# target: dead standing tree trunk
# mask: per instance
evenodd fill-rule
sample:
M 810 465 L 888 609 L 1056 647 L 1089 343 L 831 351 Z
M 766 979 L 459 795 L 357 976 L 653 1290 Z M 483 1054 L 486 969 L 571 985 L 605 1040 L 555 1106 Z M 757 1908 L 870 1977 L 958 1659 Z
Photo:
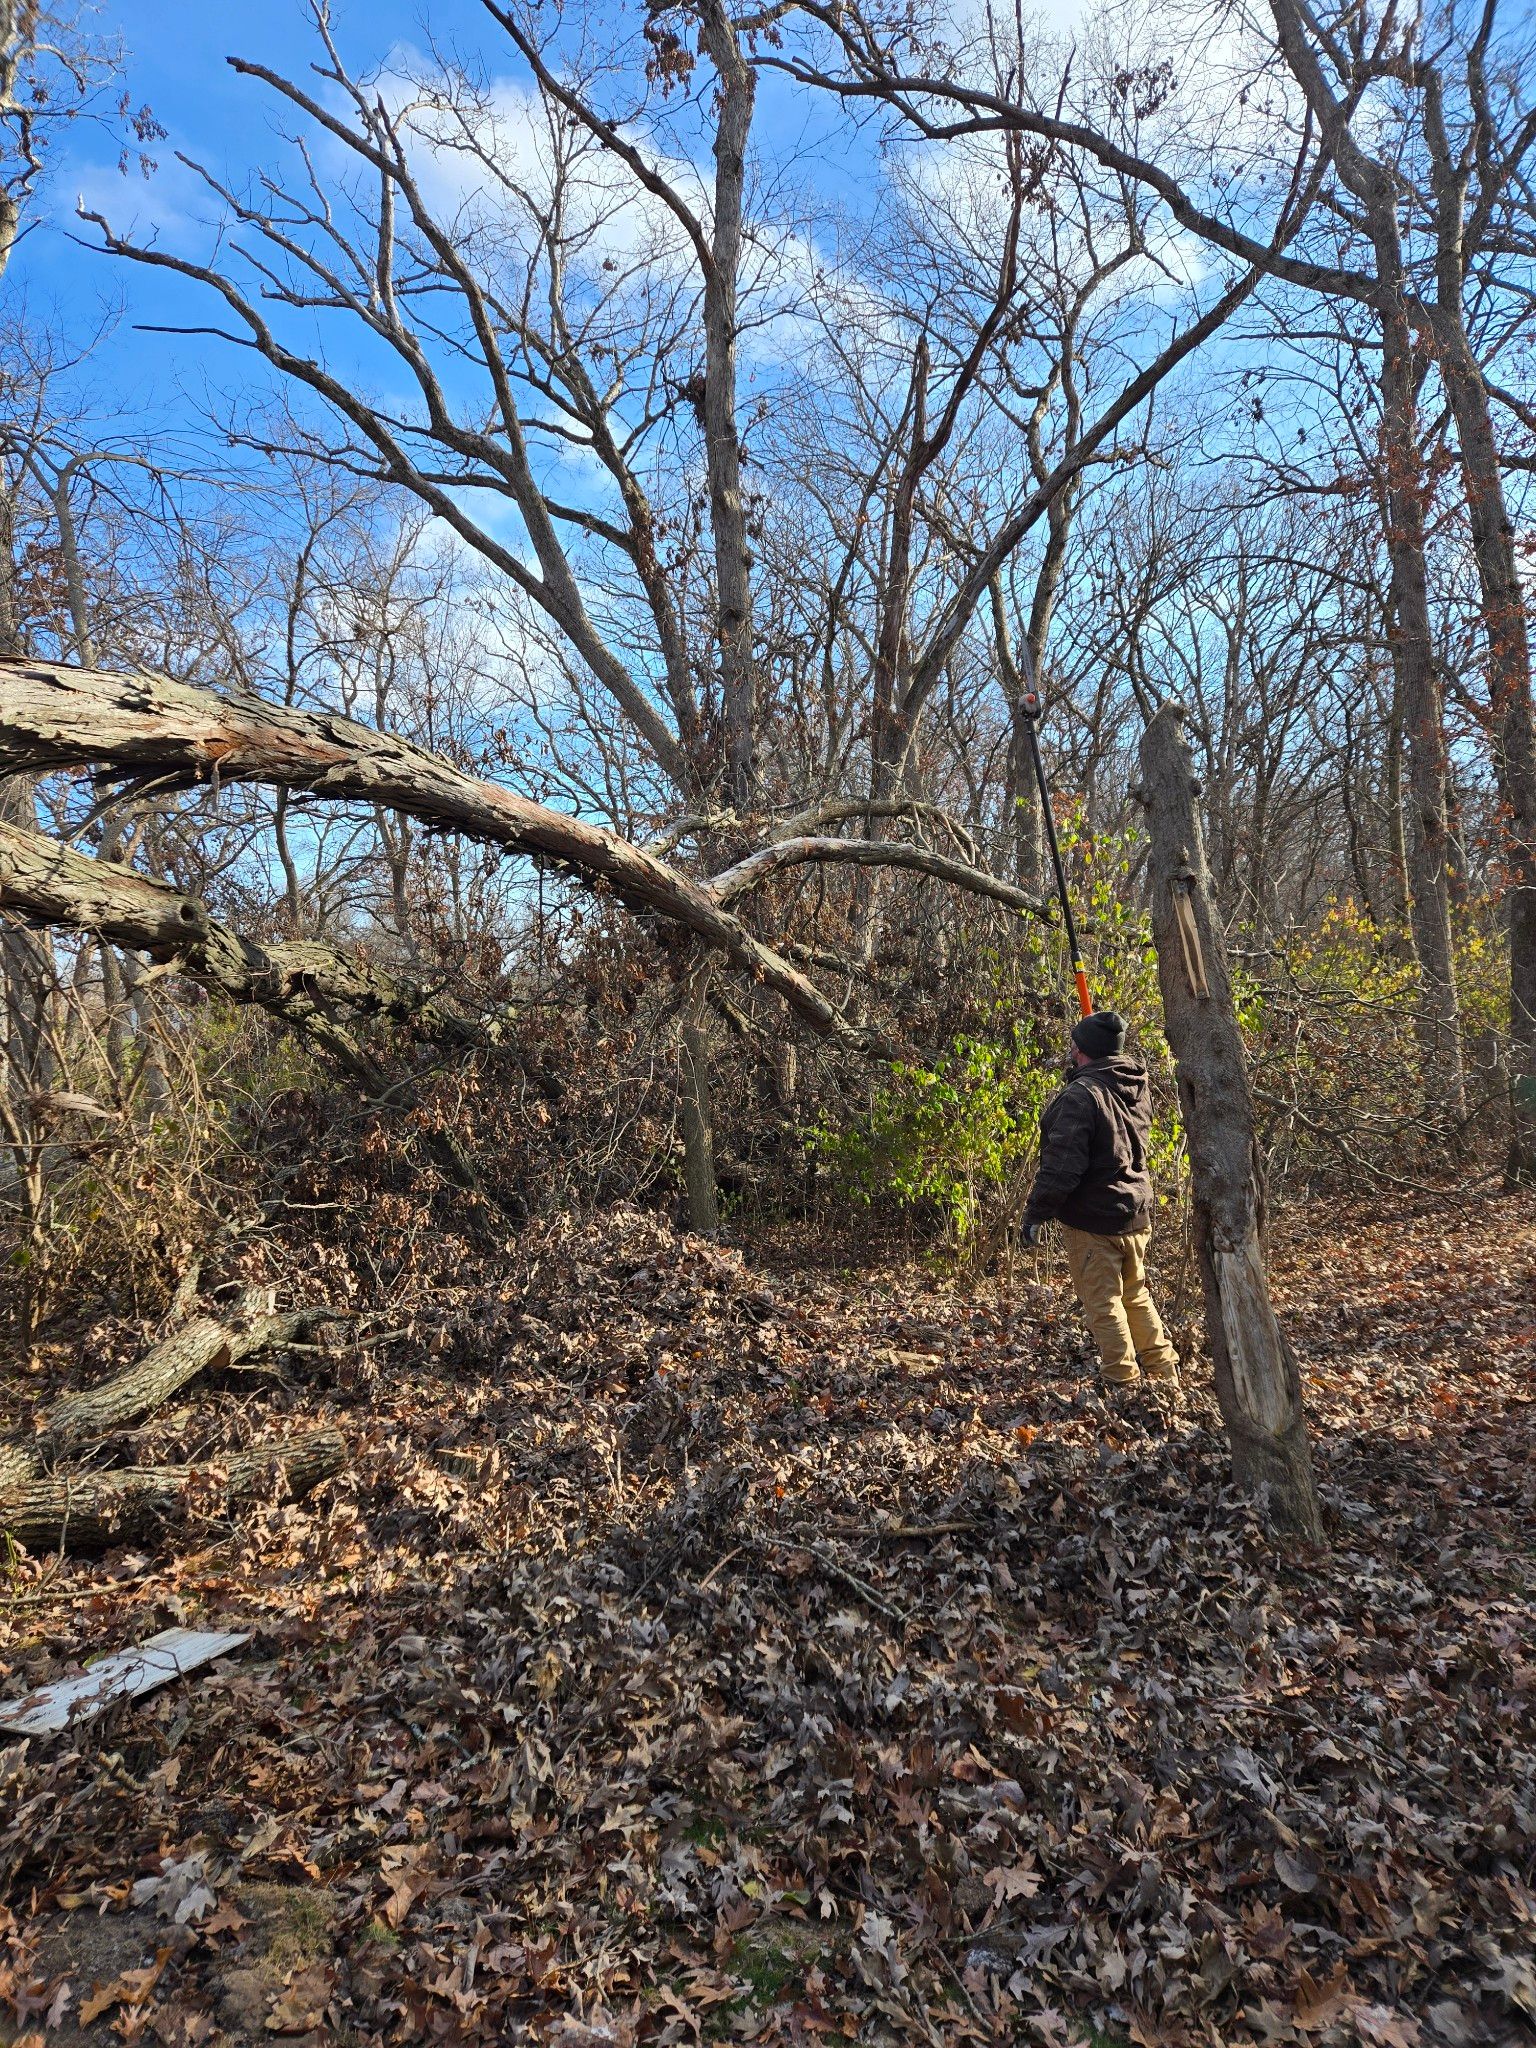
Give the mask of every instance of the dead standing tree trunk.
M 1175 1058 L 1193 1182 L 1193 1218 L 1218 1398 L 1231 1441 L 1234 1471 L 1240 1485 L 1263 1499 L 1275 1524 L 1314 1543 L 1323 1541 L 1322 1519 L 1310 1462 L 1295 1358 L 1276 1320 L 1268 1289 L 1264 1241 L 1266 1189 L 1254 1128 L 1254 1114 L 1223 940 L 1214 921 L 1192 762 L 1179 711 L 1168 705 L 1154 717 L 1141 743 L 1141 765 L 1151 844 L 1152 919 L 1167 1037 Z
M 679 1109 L 684 1149 L 685 1186 L 689 1229 L 700 1235 L 715 1239 L 720 1233 L 719 1197 L 713 1146 L 711 1059 L 706 1021 L 708 988 L 714 962 L 706 955 L 691 968 L 687 977 L 679 1037 Z

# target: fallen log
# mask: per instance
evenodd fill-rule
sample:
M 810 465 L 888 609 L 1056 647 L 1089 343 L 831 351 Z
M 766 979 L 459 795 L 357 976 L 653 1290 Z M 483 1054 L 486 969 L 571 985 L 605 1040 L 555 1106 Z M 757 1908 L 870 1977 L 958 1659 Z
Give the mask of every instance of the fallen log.
M 213 918 L 199 898 L 0 822 L 0 909 L 35 925 L 88 931 L 106 942 L 144 952 L 241 1004 L 254 1004 L 307 1034 L 372 1095 L 404 1112 L 419 1101 L 411 1081 L 390 1078 L 365 1046 L 339 1019 L 338 1011 L 396 1021 L 419 1039 L 465 1047 L 485 1046 L 494 1035 L 484 1022 L 459 1011 L 422 985 L 313 941 L 258 945 Z M 428 1134 L 421 1140 L 440 1169 L 456 1184 L 479 1195 L 485 1192 L 471 1165 L 448 1134 Z M 0 1492 L 7 1482 L 4 1445 L 0 1445 Z
M 186 1512 L 193 1499 L 201 1511 L 228 1512 L 269 1492 L 297 1500 L 342 1469 L 348 1460 L 343 1439 L 334 1429 L 321 1429 L 285 1440 L 258 1445 L 213 1463 L 182 1467 L 133 1468 L 104 1472 L 79 1471 L 31 1480 L 0 1501 L 0 1531 L 32 1551 L 52 1550 L 90 1554 L 121 1543 L 147 1541 Z
M 331 1023 L 337 1008 L 362 1016 L 381 1017 L 407 1026 L 416 1037 L 465 1046 L 484 1045 L 491 1035 L 482 1022 L 455 1009 L 426 987 L 316 942 L 256 943 L 213 917 L 200 899 L 113 863 L 96 859 L 0 820 L 0 907 L 30 924 L 88 932 L 115 945 L 146 953 L 240 1004 L 256 1004 L 299 1026 Z
M 781 954 L 755 937 L 701 885 L 614 833 L 475 778 L 407 741 L 336 715 L 310 714 L 247 694 L 215 695 L 150 673 L 120 674 L 35 661 L 0 663 L 0 773 L 102 765 L 154 780 L 158 789 L 248 779 L 398 810 L 426 823 L 521 851 L 607 885 L 628 907 L 679 923 L 773 991 L 821 1034 L 867 1051 L 872 1041 Z
M 249 1356 L 295 1342 L 330 1312 L 310 1309 L 279 1313 L 263 1312 L 261 1295 L 244 1295 L 233 1316 L 222 1320 L 202 1315 L 181 1326 L 132 1365 L 96 1385 L 61 1399 L 45 1412 L 35 1432 L 0 1438 L 0 1515 L 9 1494 L 101 1437 L 150 1415 L 202 1373 L 231 1365 Z

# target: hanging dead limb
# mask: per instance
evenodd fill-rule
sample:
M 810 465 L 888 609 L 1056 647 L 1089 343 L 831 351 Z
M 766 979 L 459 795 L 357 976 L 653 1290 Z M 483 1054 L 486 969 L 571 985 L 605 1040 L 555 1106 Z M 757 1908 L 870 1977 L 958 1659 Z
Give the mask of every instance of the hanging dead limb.
M 759 849 L 713 878 L 708 886 L 718 902 L 727 903 L 756 887 L 773 875 L 805 863 L 841 863 L 849 865 L 895 867 L 927 875 L 1001 903 L 1011 909 L 1050 921 L 1050 910 L 1026 892 L 980 868 L 911 844 L 830 837 L 804 837 L 777 841 Z
M 255 1004 L 300 1027 L 331 1022 L 338 1007 L 362 1016 L 384 1017 L 407 1026 L 415 1037 L 458 1045 L 483 1045 L 494 1034 L 485 1023 L 451 1007 L 421 983 L 389 975 L 372 964 L 311 941 L 258 945 L 211 916 L 201 900 L 117 865 L 100 861 L 0 820 L 0 908 L 33 925 L 87 932 L 116 945 L 142 952 L 242 1004 Z
M 542 807 L 496 785 L 473 778 L 404 740 L 335 715 L 313 715 L 247 695 L 220 696 L 147 673 L 127 675 L 32 661 L 0 662 L 0 772 L 98 766 L 158 778 L 160 788 L 252 779 L 336 799 L 388 805 L 424 822 L 532 855 L 610 888 L 627 906 L 678 922 L 772 990 L 817 1031 L 864 1051 L 873 1047 L 868 1033 L 851 1025 L 825 996 L 778 952 L 749 934 L 710 891 L 611 831 Z
M 92 1553 L 117 1544 L 148 1540 L 192 1507 L 226 1513 L 267 1493 L 299 1499 L 347 1465 L 344 1439 L 333 1429 L 320 1429 L 281 1441 L 257 1445 L 215 1462 L 183 1467 L 144 1467 L 105 1472 L 79 1471 L 27 1482 L 0 1501 L 0 1529 L 29 1549 Z
M 14 1491 L 105 1435 L 152 1414 L 201 1374 L 296 1342 L 332 1313 L 322 1308 L 272 1313 L 259 1290 L 243 1295 L 233 1312 L 222 1317 L 201 1316 L 181 1326 L 128 1368 L 95 1385 L 61 1399 L 44 1413 L 34 1433 L 0 1438 L 0 1504 Z M 7 1511 L 0 1505 L 0 1522 Z

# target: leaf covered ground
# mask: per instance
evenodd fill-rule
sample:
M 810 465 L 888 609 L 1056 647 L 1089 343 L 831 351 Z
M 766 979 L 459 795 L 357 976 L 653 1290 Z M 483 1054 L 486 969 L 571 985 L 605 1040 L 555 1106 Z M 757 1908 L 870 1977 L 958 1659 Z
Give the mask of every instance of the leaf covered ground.
M 80 1730 L 0 1752 L 0 2034 L 33 2041 L 704 2042 L 1493 2044 L 1531 2039 L 1536 1993 L 1536 1202 L 1489 1197 L 1382 1218 L 1315 1206 L 1282 1217 L 1274 1253 L 1280 1296 L 1302 1363 L 1333 1547 L 1326 1556 L 1279 1554 L 1237 1498 L 1203 1373 L 1168 1424 L 1104 1410 L 1058 1268 L 1031 1262 L 1008 1280 L 961 1284 L 907 1253 L 773 1240 L 743 1257 L 635 1212 L 531 1227 L 502 1245 L 453 1236 L 402 1202 L 373 1214 L 366 1274 L 341 1243 L 247 1256 L 291 1298 L 365 1308 L 349 1332 L 266 1377 L 210 1386 L 112 1449 L 141 1463 L 198 1455 L 325 1417 L 340 1424 L 356 1465 L 311 1500 L 175 1531 L 155 1554 L 13 1561 L 0 1602 L 0 1695 L 10 1697 L 176 1622 L 254 1630 L 244 1653 Z M 77 1384 L 134 1354 L 146 1331 L 104 1322 L 59 1369 Z M 1176 1260 L 1161 1282 L 1186 1324 L 1194 1306 Z

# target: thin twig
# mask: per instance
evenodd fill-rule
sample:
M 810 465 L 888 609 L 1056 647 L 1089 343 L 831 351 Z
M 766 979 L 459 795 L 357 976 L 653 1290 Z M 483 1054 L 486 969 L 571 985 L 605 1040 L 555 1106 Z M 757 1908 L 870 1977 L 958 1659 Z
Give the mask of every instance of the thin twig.
M 890 1604 L 867 1583 L 843 1566 L 819 1546 L 801 1539 L 780 1539 L 768 1537 L 758 1537 L 753 1540 L 764 1547 L 805 1551 L 826 1571 L 860 1596 L 867 1604 L 892 1621 L 905 1626 L 911 1617 Z

